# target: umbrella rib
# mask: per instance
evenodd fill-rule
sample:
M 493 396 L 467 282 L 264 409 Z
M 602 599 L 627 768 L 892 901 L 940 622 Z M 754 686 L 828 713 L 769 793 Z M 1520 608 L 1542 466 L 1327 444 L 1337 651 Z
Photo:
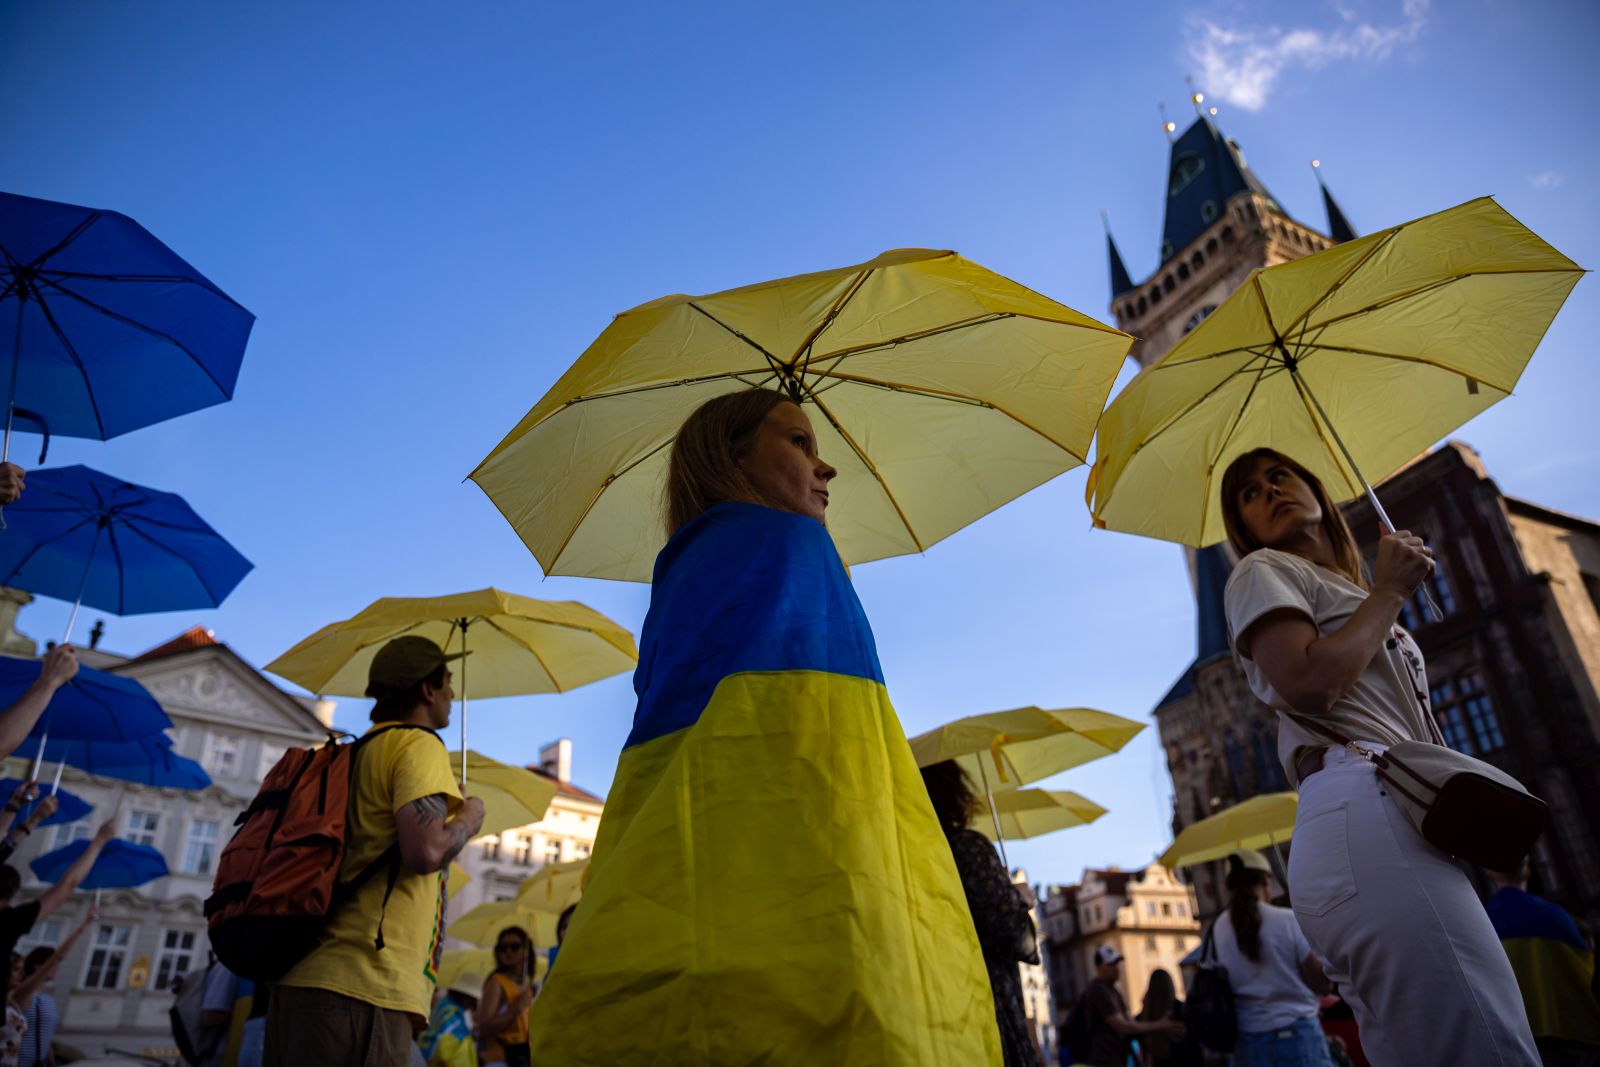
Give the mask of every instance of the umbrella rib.
M 752 339 L 719 319 L 691 300 L 687 302 L 687 306 L 707 318 L 712 322 L 759 352 L 771 365 L 776 372 L 782 373 L 784 366 L 778 358 Z
M 839 382 L 850 382 L 890 391 L 907 393 L 932 399 L 948 401 L 992 410 L 1008 418 L 1069 454 L 1081 464 L 1087 462 L 1077 451 L 1069 447 L 1008 409 L 994 402 L 953 392 L 922 387 L 891 383 L 863 376 L 833 372 L 822 372 L 820 376 Z
M 90 214 L 81 221 L 54 246 L 44 252 L 29 264 L 36 270 L 50 258 L 59 253 L 81 236 L 85 231 L 103 216 L 103 212 L 99 210 L 92 210 Z
M 222 598 L 217 597 L 206 577 L 200 573 L 192 561 L 169 546 L 150 536 L 137 526 L 123 518 L 122 524 L 128 531 L 139 536 L 153 546 L 180 562 L 191 571 L 212 602 L 211 607 L 219 606 Z M 116 528 L 113 522 L 111 529 Z
M 1320 352 L 1342 352 L 1429 366 L 1450 373 L 1477 380 L 1476 376 L 1440 362 L 1420 357 L 1343 345 L 1336 345 L 1313 342 L 1309 347 L 1308 355 Z
M 92 382 L 90 378 L 85 364 L 60 326 L 41 292 L 35 289 L 35 298 L 41 311 L 53 333 L 76 367 L 83 382 L 86 395 L 101 439 L 106 439 L 106 429 Z M 14 359 L 21 360 L 21 352 L 14 354 Z M 22 309 L 19 305 L 18 313 L 20 317 Z
M 558 693 L 565 692 L 569 689 L 558 680 L 543 656 L 530 644 L 521 641 L 491 618 L 481 617 L 482 621 L 508 639 L 524 647 L 535 659 Z
M 1053 322 L 1057 321 L 1036 316 L 1021 315 L 1011 312 L 995 312 L 884 340 L 833 351 L 807 360 L 807 369 L 816 364 L 839 360 L 924 339 L 942 334 L 987 324 L 1009 318 L 1025 318 L 1043 322 Z M 1063 323 L 1057 325 L 1077 325 Z
M 609 487 L 619 478 L 671 444 L 676 435 L 667 438 L 621 470 L 610 474 L 596 490 L 582 512 L 571 525 L 551 559 L 551 566 L 555 566 L 583 523 Z
M 50 542 L 40 541 L 35 543 L 4 578 L 0 580 L 0 584 L 9 584 L 16 578 L 19 573 L 46 544 L 56 542 L 68 536 L 93 519 L 92 515 L 84 518 L 79 522 L 51 538 Z M 29 512 L 34 509 L 22 509 Z
M 896 498 L 873 463 L 813 390 L 802 381 L 801 386 L 829 422 L 855 453 L 878 483 L 897 515 L 919 553 L 926 551 Z
M 774 368 L 769 366 L 759 368 L 717 373 L 694 377 L 655 382 L 611 391 L 581 395 L 564 401 L 562 405 L 562 409 L 584 402 L 609 399 L 664 389 L 701 384 L 730 378 L 744 382 L 746 375 L 755 375 L 774 372 Z
M 805 366 L 809 368 L 810 352 L 820 335 L 832 324 L 843 309 L 861 290 L 874 271 L 870 269 L 858 275 L 851 284 L 835 301 L 816 326 L 797 348 L 790 364 L 796 367 L 801 367 L 801 356 L 805 355 Z
M 1307 397 L 1302 382 L 1297 374 L 1291 374 L 1291 381 L 1312 425 L 1325 449 L 1333 460 L 1334 464 L 1350 493 L 1359 495 L 1361 489 L 1351 484 L 1349 475 L 1345 469 L 1345 465 L 1324 432 L 1322 424 Z
M 1397 237 L 1405 227 L 1404 224 L 1394 228 L 1359 258 L 1314 301 L 1298 316 L 1289 324 L 1284 332 L 1290 332 L 1302 323 L 1307 322 L 1314 311 L 1325 304 L 1356 272 Z M 1259 281 L 1255 281 L 1255 288 L 1262 301 L 1263 309 L 1266 310 L 1265 298 L 1261 294 Z M 1259 278 L 1259 271 L 1252 279 Z M 1274 327 L 1275 337 L 1277 332 Z
M 1169 355 L 1151 366 L 1150 370 L 1191 366 L 1202 362 L 1247 352 L 1253 355 L 1264 355 L 1258 351 L 1259 345 L 1243 345 L 1190 358 L 1172 361 Z
M 1162 434 L 1166 432 L 1198 408 L 1237 377 L 1250 372 L 1253 360 L 1243 366 L 1234 370 L 1182 410 L 1173 415 L 1167 422 L 1147 436 L 1134 448 L 1130 456 L 1136 455 Z M 1258 375 L 1266 369 L 1264 365 L 1256 370 Z M 1258 359 L 1267 360 L 1266 356 L 1255 354 Z
M 116 321 L 145 333 L 176 348 L 187 356 L 196 366 L 200 368 L 225 399 L 231 399 L 231 393 L 218 380 L 213 372 L 197 355 L 181 342 L 169 335 L 103 306 L 74 291 L 57 281 L 50 281 L 50 288 L 59 291 L 89 308 Z

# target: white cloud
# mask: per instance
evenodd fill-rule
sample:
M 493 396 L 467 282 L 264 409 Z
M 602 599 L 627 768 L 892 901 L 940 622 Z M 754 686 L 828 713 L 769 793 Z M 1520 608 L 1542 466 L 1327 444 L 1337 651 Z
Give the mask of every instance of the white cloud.
M 1558 171 L 1548 170 L 1535 174 L 1528 175 L 1527 180 L 1534 189 L 1545 190 L 1556 188 L 1564 182 L 1564 175 Z
M 1226 26 L 1201 16 L 1190 19 L 1186 45 L 1191 59 L 1196 63 L 1198 84 L 1211 96 L 1250 111 L 1260 110 L 1283 74 L 1294 67 L 1316 69 L 1338 61 L 1385 59 L 1395 48 L 1415 41 L 1425 25 L 1429 0 L 1402 0 L 1399 22 L 1379 25 L 1364 20 L 1346 6 L 1336 9 L 1343 25 L 1330 29 Z

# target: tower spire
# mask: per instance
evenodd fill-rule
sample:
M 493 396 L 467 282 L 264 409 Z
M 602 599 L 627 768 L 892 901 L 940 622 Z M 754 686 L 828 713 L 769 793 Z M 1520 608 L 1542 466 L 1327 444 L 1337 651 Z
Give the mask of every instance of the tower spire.
M 1106 234 L 1108 253 L 1111 293 L 1113 298 L 1131 290 L 1134 286 L 1110 230 L 1107 212 L 1102 209 L 1100 214 Z
M 1320 160 L 1313 159 L 1311 165 L 1320 188 L 1328 221 L 1328 232 L 1335 242 L 1341 243 L 1353 240 L 1358 236 L 1328 189 L 1320 172 Z

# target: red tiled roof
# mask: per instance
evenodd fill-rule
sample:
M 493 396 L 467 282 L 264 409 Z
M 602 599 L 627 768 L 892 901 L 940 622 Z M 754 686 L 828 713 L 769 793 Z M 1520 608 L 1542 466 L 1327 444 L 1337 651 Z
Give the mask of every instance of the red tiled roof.
M 556 782 L 559 795 L 563 795 L 604 805 L 604 798 L 569 782 L 558 782 L 554 776 L 537 764 L 527 765 L 526 769 Z
M 139 654 L 128 662 L 141 662 L 219 644 L 212 631 L 197 624 L 171 640 Z

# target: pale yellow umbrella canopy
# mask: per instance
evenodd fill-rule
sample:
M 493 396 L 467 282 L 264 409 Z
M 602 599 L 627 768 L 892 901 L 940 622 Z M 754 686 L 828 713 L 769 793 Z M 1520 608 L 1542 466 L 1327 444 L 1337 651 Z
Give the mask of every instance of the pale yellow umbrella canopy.
M 1087 825 L 1106 813 L 1106 809 L 1075 792 L 1032 789 L 1019 789 L 996 793 L 993 798 L 1000 828 L 1006 839 L 1027 839 L 1068 828 Z M 997 839 L 992 820 L 980 814 L 974 817 L 972 827 L 993 840 Z
M 1276 846 L 1292 838 L 1298 803 L 1297 793 L 1281 792 L 1253 797 L 1184 828 L 1158 862 L 1169 868 L 1184 867 L 1220 859 L 1240 850 Z
M 912 738 L 909 743 L 919 766 L 929 766 L 951 758 L 961 765 L 975 785 L 985 786 L 997 794 L 1117 752 L 1145 727 L 1142 723 L 1109 713 L 1086 708 L 1046 709 L 1030 706 L 1007 711 L 986 713 L 958 719 Z
M 475 948 L 464 950 L 452 950 L 442 954 L 438 971 L 437 988 L 446 990 L 458 987 L 474 996 L 481 996 L 481 991 L 490 974 L 495 970 L 496 963 L 492 949 Z M 544 954 L 536 953 L 533 958 L 533 981 L 542 981 L 549 969 L 548 961 Z
M 489 902 L 479 904 L 448 926 L 446 933 L 450 937 L 476 945 L 492 947 L 500 932 L 509 927 L 520 927 L 528 932 L 535 945 L 547 947 L 555 943 L 558 913 L 538 909 L 524 905 L 520 900 Z
M 485 817 L 480 835 L 487 836 L 541 821 L 559 788 L 553 779 L 524 768 L 494 760 L 470 749 L 466 754 L 466 766 L 472 794 L 484 801 Z M 461 758 L 460 752 L 450 752 L 452 765 L 459 765 Z
M 353 617 L 326 625 L 268 664 L 265 668 L 318 694 L 364 696 L 371 659 L 391 638 L 411 634 L 427 637 L 451 653 L 463 650 L 463 643 L 472 655 L 454 667 L 454 684 L 460 697 L 475 699 L 567 691 L 633 669 L 638 659 L 634 638 L 624 627 L 582 603 L 541 601 L 491 588 L 441 597 L 388 597 L 377 600 Z
M 522 883 L 518 890 L 517 900 L 521 905 L 538 910 L 560 913 L 581 898 L 589 864 L 588 858 L 566 862 L 546 864 Z
M 1582 270 L 1488 198 L 1483 198 L 1254 273 L 1208 318 L 1155 364 L 1140 373 L 1108 407 L 1099 425 L 1096 462 L 1086 492 L 1096 526 L 1202 547 L 1225 539 L 1218 489 L 1221 477 L 1235 457 L 1262 446 L 1290 456 L 1314 473 L 1337 503 L 1351 499 L 1404 465 L 1489 405 L 1507 397 Z
M 472 881 L 472 877 L 458 862 L 452 861 L 448 868 L 446 883 L 446 896 L 452 898 L 462 889 Z
M 1101 409 L 1133 339 L 947 250 L 903 249 L 854 266 L 771 281 L 703 296 L 672 295 L 621 313 L 471 474 L 535 555 L 546 573 L 646 581 L 665 536 L 661 492 L 671 443 L 688 414 L 712 397 L 756 386 L 778 389 L 800 399 L 817 435 L 820 455 L 838 468 L 827 521 L 846 564 L 922 551 L 1016 496 L 1083 462 Z

